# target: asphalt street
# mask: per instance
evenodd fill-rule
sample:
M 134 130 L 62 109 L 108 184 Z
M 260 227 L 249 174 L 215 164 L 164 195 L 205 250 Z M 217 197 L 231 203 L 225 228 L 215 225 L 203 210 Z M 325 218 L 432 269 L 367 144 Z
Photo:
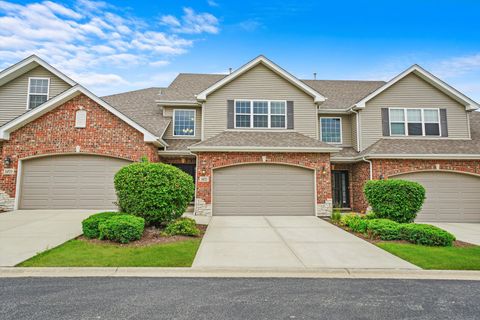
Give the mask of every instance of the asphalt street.
M 470 281 L 415 280 L 305 279 L 235 278 L 231 279 L 213 278 L 2 278 L 0 282 L 0 319 L 175 319 L 388 319 L 480 319 L 480 282 Z

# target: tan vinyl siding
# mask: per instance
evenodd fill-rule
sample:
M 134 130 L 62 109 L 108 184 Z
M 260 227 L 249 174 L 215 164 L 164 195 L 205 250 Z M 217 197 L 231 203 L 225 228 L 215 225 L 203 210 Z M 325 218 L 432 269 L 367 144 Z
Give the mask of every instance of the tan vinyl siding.
M 35 68 L 0 87 L 0 125 L 2 125 L 27 111 L 28 77 L 41 77 L 50 78 L 49 96 L 48 98 L 50 99 L 70 88 L 71 86 L 41 66 Z
M 469 135 L 467 122 L 468 117 L 464 106 L 458 103 L 414 74 L 410 74 L 371 100 L 366 104 L 366 108 L 361 111 L 361 146 L 362 150 L 374 143 L 382 137 L 381 108 L 397 107 L 402 108 L 443 108 L 447 109 L 447 117 L 449 138 L 464 139 L 469 139 Z M 430 137 L 433 139 L 438 139 L 438 137 Z
M 163 137 L 165 139 L 201 139 L 202 121 L 202 111 L 200 107 L 163 107 L 163 113 L 164 117 L 172 118 L 172 120 L 167 128 Z M 173 113 L 174 109 L 181 109 L 196 110 L 195 131 L 195 136 L 188 136 L 184 137 L 178 136 L 173 136 Z
M 352 145 L 358 152 L 357 147 L 358 149 L 357 142 L 357 133 L 358 135 L 357 126 L 357 114 L 352 114 L 351 119 L 352 140 Z
M 346 115 L 326 114 L 320 114 L 319 117 L 319 136 L 320 138 L 320 133 L 321 127 L 320 118 L 324 117 L 325 118 L 341 118 L 342 128 L 342 144 L 340 145 L 347 147 L 351 147 L 353 143 L 352 140 L 352 116 L 350 115 Z
M 227 100 L 244 99 L 285 100 L 289 101 L 294 101 L 294 130 L 298 132 L 313 138 L 318 138 L 317 127 L 317 113 L 313 98 L 294 86 L 292 84 L 263 65 L 258 65 L 252 69 L 218 90 L 208 96 L 205 105 L 205 125 L 204 138 L 207 139 L 218 134 L 227 129 Z

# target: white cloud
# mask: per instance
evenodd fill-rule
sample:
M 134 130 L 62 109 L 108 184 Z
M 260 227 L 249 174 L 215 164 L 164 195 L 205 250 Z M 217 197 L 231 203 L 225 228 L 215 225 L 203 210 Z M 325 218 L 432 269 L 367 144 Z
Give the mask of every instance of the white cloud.
M 216 17 L 209 13 L 197 13 L 191 8 L 183 8 L 184 13 L 180 20 L 174 16 L 170 15 L 161 16 L 160 20 L 161 24 L 165 25 L 170 27 L 173 32 L 180 33 L 193 34 L 208 33 L 215 34 L 219 32 L 219 22 Z
M 34 53 L 42 57 L 83 84 L 93 86 L 95 90 L 127 85 L 138 72 L 126 72 L 130 68 L 136 68 L 135 71 L 147 66 L 163 67 L 168 65 L 173 56 L 186 53 L 193 45 L 195 39 L 187 38 L 178 34 L 218 33 L 218 19 L 209 13 L 195 13 L 191 8 L 184 8 L 184 14 L 180 20 L 172 16 L 163 16 L 161 24 L 156 25 L 127 14 L 123 8 L 119 8 L 102 1 L 78 0 L 72 5 L 61 4 L 53 0 L 32 2 L 21 4 L 0 0 L 0 54 L 1 68 L 10 65 Z
M 253 19 L 248 19 L 250 20 L 246 20 L 239 23 L 238 26 L 242 29 L 249 32 L 252 32 L 256 30 L 263 25 L 257 20 Z
M 433 68 L 436 73 L 442 77 L 449 78 L 458 76 L 473 72 L 480 72 L 480 53 L 476 54 L 449 58 L 434 64 Z
M 208 5 L 212 7 L 218 7 L 219 5 L 216 1 L 212 0 L 207 0 Z

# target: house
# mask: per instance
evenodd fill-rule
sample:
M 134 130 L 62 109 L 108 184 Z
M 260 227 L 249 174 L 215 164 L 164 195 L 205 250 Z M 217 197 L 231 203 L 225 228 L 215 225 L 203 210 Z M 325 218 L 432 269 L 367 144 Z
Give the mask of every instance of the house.
M 100 98 L 35 55 L 0 72 L 1 203 L 5 209 L 76 208 L 113 209 L 115 200 L 112 175 L 122 166 L 146 156 L 149 160 L 169 163 L 191 174 L 196 182 L 195 213 L 202 215 L 328 215 L 333 209 L 365 211 L 368 206 L 361 189 L 368 179 L 406 179 L 422 183 L 427 188 L 427 200 L 417 220 L 426 221 L 480 222 L 480 114 L 474 111 L 480 107 L 477 103 L 416 64 L 388 82 L 364 81 L 300 80 L 262 55 L 229 74 L 181 74 L 166 88 L 149 88 Z

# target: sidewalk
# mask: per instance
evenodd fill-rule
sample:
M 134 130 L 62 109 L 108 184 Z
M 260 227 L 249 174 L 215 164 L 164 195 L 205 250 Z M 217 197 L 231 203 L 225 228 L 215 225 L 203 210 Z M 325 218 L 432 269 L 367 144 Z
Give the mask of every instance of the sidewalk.
M 26 268 L 4 267 L 0 269 L 0 278 L 46 277 L 165 277 L 216 278 L 328 278 L 351 279 L 426 279 L 449 280 L 471 280 L 480 281 L 480 271 L 459 271 L 437 270 L 359 269 L 307 269 L 303 268 L 285 269 L 244 269 L 222 268 L 217 269 L 207 268 L 129 268 L 122 267 L 116 268 Z

